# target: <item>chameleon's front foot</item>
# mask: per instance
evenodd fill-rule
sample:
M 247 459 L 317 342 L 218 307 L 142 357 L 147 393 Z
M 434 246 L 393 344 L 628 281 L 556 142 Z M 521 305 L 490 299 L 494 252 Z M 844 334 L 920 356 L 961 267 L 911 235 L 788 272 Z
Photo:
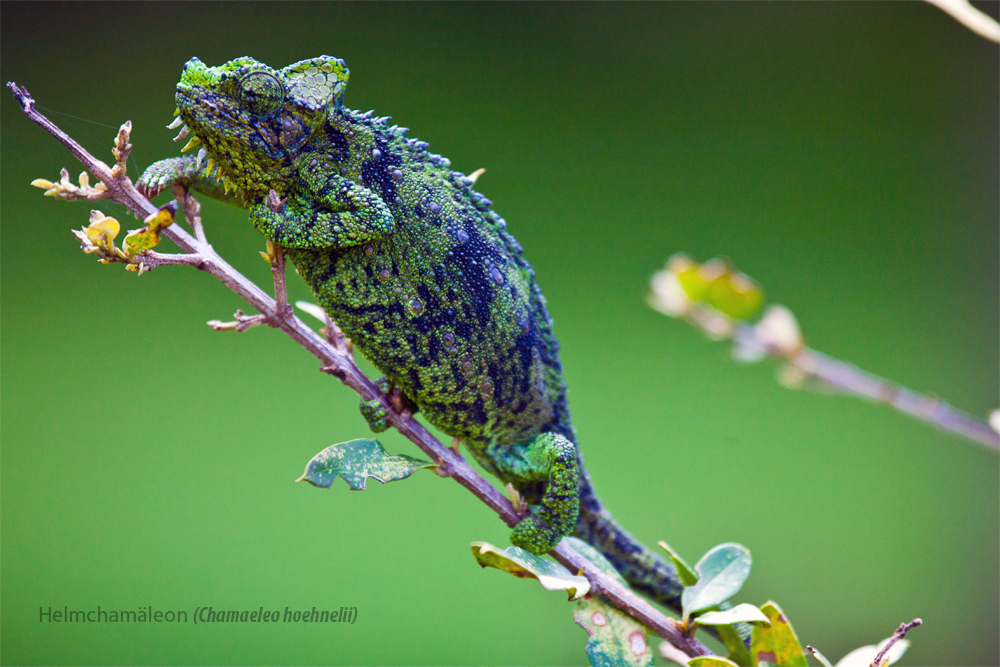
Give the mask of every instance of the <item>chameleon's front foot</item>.
M 371 400 L 362 400 L 360 406 L 360 411 L 367 422 L 371 430 L 375 433 L 379 433 L 383 432 L 389 428 L 387 412 L 383 406 L 380 399 L 373 399 Z
M 178 157 L 158 161 L 149 166 L 135 184 L 140 193 L 151 199 L 161 192 L 170 188 L 175 184 L 180 184 L 189 189 L 197 191 L 217 200 L 239 206 L 243 205 L 234 192 L 229 194 L 230 188 L 218 176 L 218 171 L 212 175 L 208 160 L 200 160 L 196 157 Z
M 417 412 L 417 406 L 404 395 L 399 387 L 394 387 L 387 378 L 381 377 L 376 382 L 381 395 L 379 399 L 361 400 L 360 408 L 362 415 L 368 423 L 373 432 L 380 433 L 388 429 L 388 414 L 381 401 L 381 397 L 387 397 L 392 405 L 398 412 L 411 414 Z
M 381 433 L 389 428 L 387 412 L 382 404 L 381 398 L 369 400 L 362 400 L 360 404 L 360 411 L 367 422 L 371 430 L 375 433 Z M 385 395 L 389 393 L 391 389 L 391 385 L 386 377 L 382 377 L 375 381 L 381 395 Z

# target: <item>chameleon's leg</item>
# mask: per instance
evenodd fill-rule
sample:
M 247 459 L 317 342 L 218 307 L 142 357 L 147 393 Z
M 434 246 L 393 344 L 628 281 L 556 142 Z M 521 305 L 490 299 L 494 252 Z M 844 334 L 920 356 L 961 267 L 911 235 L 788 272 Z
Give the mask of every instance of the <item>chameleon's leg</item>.
M 387 413 L 381 401 L 381 397 L 387 397 L 391 405 L 400 413 L 408 412 L 412 415 L 418 411 L 416 404 L 404 394 L 401 388 L 392 384 L 386 377 L 382 377 L 375 381 L 381 394 L 380 399 L 362 400 L 360 406 L 361 413 L 368 423 L 373 432 L 378 433 L 385 431 L 388 427 Z
M 379 398 L 370 400 L 362 400 L 360 403 L 360 411 L 367 422 L 371 430 L 375 433 L 381 433 L 388 429 L 387 413 Z M 381 377 L 376 382 L 381 393 L 388 394 L 391 389 L 391 384 L 387 378 Z
M 388 235 L 394 230 L 394 220 L 391 212 L 383 200 L 371 190 L 346 179 L 334 172 L 323 169 L 322 162 L 316 160 L 318 166 L 305 168 L 299 173 L 311 189 L 308 197 L 292 192 L 284 200 L 272 189 L 266 201 L 250 206 L 250 217 L 257 230 L 275 242 L 287 248 L 298 249 L 340 248 L 353 246 Z
M 175 184 L 180 184 L 191 190 L 196 191 L 223 202 L 242 207 L 243 203 L 234 190 L 226 188 L 224 183 L 218 176 L 218 170 L 212 172 L 210 161 L 206 159 L 200 161 L 194 156 L 183 156 L 158 161 L 149 166 L 140 177 L 136 187 L 144 195 L 150 199 Z
M 511 543 L 537 555 L 543 554 L 554 548 L 564 536 L 572 532 L 576 524 L 579 511 L 578 485 L 579 463 L 575 446 L 563 436 L 555 433 L 545 433 L 538 436 L 527 446 L 516 446 L 495 449 L 494 454 L 502 478 L 510 478 L 516 483 L 526 484 L 545 482 L 545 490 L 540 503 L 531 507 L 528 514 L 515 527 L 511 536 Z

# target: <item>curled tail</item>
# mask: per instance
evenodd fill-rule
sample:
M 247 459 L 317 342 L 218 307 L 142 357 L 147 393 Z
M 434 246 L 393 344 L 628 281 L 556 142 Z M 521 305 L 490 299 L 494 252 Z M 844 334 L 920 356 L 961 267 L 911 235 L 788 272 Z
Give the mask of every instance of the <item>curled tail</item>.
M 679 612 L 682 586 L 674 567 L 657 554 L 637 540 L 617 523 L 595 494 L 585 470 L 581 470 L 579 485 L 580 511 L 574 534 L 599 550 L 627 581 L 634 590 L 667 607 Z

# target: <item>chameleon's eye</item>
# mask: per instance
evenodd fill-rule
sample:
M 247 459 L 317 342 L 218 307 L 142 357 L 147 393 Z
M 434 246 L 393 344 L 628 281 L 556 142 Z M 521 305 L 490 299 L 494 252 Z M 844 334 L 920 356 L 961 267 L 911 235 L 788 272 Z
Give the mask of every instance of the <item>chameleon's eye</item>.
M 256 71 L 243 76 L 239 81 L 236 91 L 236 95 L 239 101 L 247 110 L 256 115 L 266 116 L 274 113 L 280 106 L 284 98 L 284 89 L 280 81 L 273 75 L 264 71 Z

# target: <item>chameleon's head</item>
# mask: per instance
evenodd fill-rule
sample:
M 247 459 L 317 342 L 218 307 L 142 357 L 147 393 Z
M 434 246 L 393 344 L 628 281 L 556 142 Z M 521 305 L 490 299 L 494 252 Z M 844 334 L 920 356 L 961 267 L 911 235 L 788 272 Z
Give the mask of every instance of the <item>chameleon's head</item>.
M 294 159 L 308 143 L 312 133 L 323 125 L 330 110 L 341 105 L 349 73 L 342 59 L 321 56 L 275 70 L 249 57 L 238 58 L 218 67 L 208 67 L 195 57 L 187 62 L 177 87 L 176 100 L 182 121 L 205 148 L 225 179 L 251 201 L 266 196 L 272 186 L 281 193 L 292 172 Z

